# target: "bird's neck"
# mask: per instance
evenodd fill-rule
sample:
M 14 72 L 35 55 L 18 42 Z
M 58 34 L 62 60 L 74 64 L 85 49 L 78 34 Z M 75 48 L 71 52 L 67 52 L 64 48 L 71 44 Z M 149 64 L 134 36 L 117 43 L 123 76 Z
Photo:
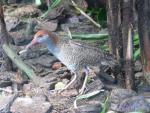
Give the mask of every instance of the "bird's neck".
M 49 51 L 56 56 L 57 56 L 57 55 L 60 51 L 59 47 L 58 49 L 57 43 L 56 45 L 52 40 L 48 39 L 45 43 Z

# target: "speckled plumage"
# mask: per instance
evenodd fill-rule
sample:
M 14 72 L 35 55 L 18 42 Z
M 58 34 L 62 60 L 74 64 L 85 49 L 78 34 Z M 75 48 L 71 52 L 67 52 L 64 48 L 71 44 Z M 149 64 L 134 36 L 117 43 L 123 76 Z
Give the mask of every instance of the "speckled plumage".
M 110 66 L 114 64 L 114 60 L 113 57 L 109 57 L 98 48 L 90 46 L 85 43 L 81 42 L 80 43 L 76 41 L 69 39 L 64 38 L 60 38 L 56 35 L 50 32 L 43 30 L 39 30 L 35 35 L 33 41 L 35 40 L 39 40 L 37 42 L 45 44 L 48 48 L 50 52 L 56 56 L 63 64 L 67 66 L 67 68 L 71 70 L 73 72 L 80 70 L 86 67 L 95 66 L 108 65 Z
M 57 46 L 60 50 L 59 55 L 56 57 L 59 57 L 60 61 L 64 63 L 70 70 L 75 71 L 80 70 L 86 67 L 94 66 L 109 65 L 111 66 L 114 62 L 113 60 L 115 59 L 108 59 L 108 58 L 99 48 L 93 47 L 90 46 L 84 43 L 80 43 L 72 40 L 64 39 L 60 39 L 59 44 L 58 42 Z M 61 57 L 58 56 L 60 55 Z

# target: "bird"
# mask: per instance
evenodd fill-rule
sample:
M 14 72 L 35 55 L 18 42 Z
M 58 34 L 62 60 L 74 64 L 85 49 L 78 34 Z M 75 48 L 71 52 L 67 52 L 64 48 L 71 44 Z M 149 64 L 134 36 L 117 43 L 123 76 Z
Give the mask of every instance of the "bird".
M 77 41 L 72 39 L 66 38 L 61 38 L 54 33 L 50 32 L 46 30 L 38 30 L 40 31 L 36 32 L 31 42 L 26 46 L 26 50 L 37 44 L 42 44 L 46 46 L 50 52 L 51 53 L 67 67 L 71 72 L 72 73 L 74 73 L 74 76 L 72 80 L 67 84 L 63 90 L 68 88 L 76 79 L 79 75 L 78 74 L 79 71 L 83 71 L 85 74 L 85 78 L 82 86 L 80 90 L 78 91 L 82 94 L 84 92 L 86 85 L 87 80 L 90 70 L 92 66 L 111 66 L 115 65 L 115 62 L 114 57 L 111 57 L 103 52 L 100 48 L 94 47 L 85 43 Z

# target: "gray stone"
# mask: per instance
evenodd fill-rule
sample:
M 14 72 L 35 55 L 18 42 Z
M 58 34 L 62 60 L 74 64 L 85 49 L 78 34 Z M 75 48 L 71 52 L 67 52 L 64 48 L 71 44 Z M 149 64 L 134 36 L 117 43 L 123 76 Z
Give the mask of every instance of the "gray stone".
M 39 65 L 46 68 L 50 68 L 52 66 L 53 62 L 57 60 L 54 56 L 46 55 L 41 55 L 43 56 L 32 59 L 25 60 L 28 64 L 36 66 Z
M 51 67 L 52 63 L 57 60 L 54 56 L 46 55 L 42 55 L 42 56 L 35 59 L 35 60 L 37 63 L 38 64 L 45 67 Z
M 110 97 L 111 106 L 109 107 L 113 110 L 117 110 L 119 103 L 123 100 L 130 97 L 135 96 L 137 95 L 135 91 L 127 89 L 116 89 L 112 90 Z
M 18 94 L 13 94 L 15 95 L 1 95 L 0 98 L 0 113 L 8 113 L 10 109 L 10 107 L 15 99 L 17 98 Z
M 29 43 L 29 41 L 34 37 L 31 35 L 26 36 L 24 33 L 24 30 L 20 30 L 17 32 L 10 32 L 10 34 L 13 38 L 15 45 L 17 45 L 17 47 L 21 45 L 25 45 L 25 44 Z
M 76 16 L 74 16 L 70 18 L 67 20 L 71 23 L 78 23 L 79 22 L 79 18 Z
M 141 62 L 137 60 L 135 63 L 134 70 L 136 72 L 138 72 L 142 70 L 142 66 Z
M 122 100 L 118 107 L 118 110 L 121 112 L 128 112 L 137 111 L 141 111 L 145 113 L 146 112 L 150 112 L 150 106 L 147 101 L 146 102 L 143 96 L 134 96 L 123 100 Z
M 51 104 L 48 102 L 42 100 L 44 99 L 40 99 L 42 97 L 39 97 L 39 99 L 36 98 L 38 97 L 34 98 L 24 97 L 20 97 L 16 99 L 11 107 L 10 111 L 14 113 L 19 113 L 17 112 L 22 113 L 50 113 L 52 105 L 51 107 Z
M 6 23 L 6 26 L 8 31 L 16 30 L 16 29 L 21 23 L 20 19 L 16 17 L 8 16 L 7 15 L 5 19 Z
M 4 71 L 6 72 L 0 72 L 0 87 L 5 87 L 13 85 L 12 84 L 11 78 L 16 75 L 16 73 L 10 72 Z
M 56 31 L 58 24 L 58 22 L 56 21 L 45 21 L 43 22 L 39 22 L 39 24 L 35 27 L 35 31 L 43 29 L 50 31 Z
M 78 113 L 99 113 L 102 109 L 103 108 L 99 105 L 82 105 L 84 106 L 79 106 L 77 110 Z
M 139 78 L 143 76 L 143 72 L 139 72 L 135 73 L 135 78 Z

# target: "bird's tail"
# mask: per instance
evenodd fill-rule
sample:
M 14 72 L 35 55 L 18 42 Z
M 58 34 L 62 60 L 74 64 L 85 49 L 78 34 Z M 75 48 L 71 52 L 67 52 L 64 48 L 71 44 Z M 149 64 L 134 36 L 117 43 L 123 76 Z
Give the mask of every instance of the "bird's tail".
M 101 64 L 105 66 L 112 67 L 116 66 L 117 64 L 118 66 L 118 63 L 114 56 L 115 55 L 113 55 L 109 53 L 104 53 L 104 61 L 103 59 Z

